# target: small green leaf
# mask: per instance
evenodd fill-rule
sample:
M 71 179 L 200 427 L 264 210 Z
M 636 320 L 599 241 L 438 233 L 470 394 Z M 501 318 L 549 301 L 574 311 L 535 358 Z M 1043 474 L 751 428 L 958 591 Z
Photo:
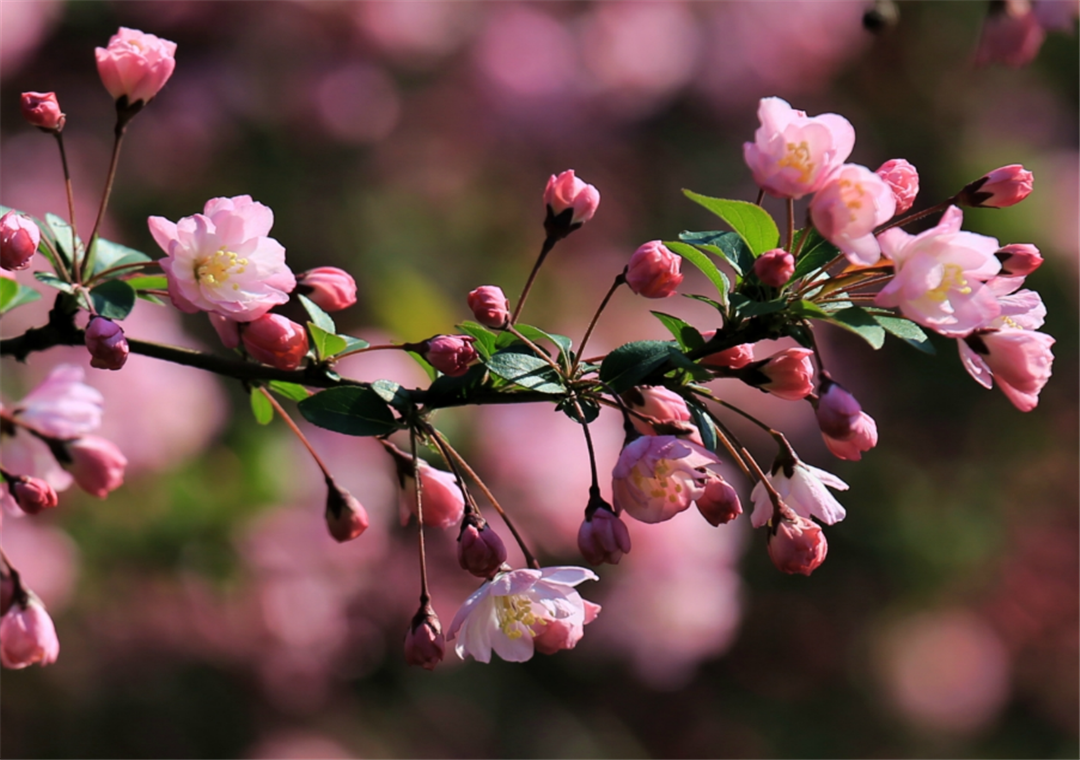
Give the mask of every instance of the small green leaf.
M 437 370 L 422 356 L 418 353 L 413 351 L 406 351 L 407 354 L 416 361 L 429 377 L 429 380 L 433 382 L 439 376 Z
M 43 296 L 35 290 L 22 285 L 11 279 L 0 278 L 0 314 L 5 313 L 18 306 L 38 300 Z
M 687 404 L 691 413 L 694 423 L 699 429 L 704 447 L 710 451 L 716 452 L 718 443 L 717 433 L 715 425 L 705 410 L 704 406 L 699 401 L 691 400 Z
M 166 277 L 162 276 L 136 276 L 124 280 L 126 283 L 137 291 L 154 290 L 164 291 L 168 289 L 168 282 Z
M 780 311 L 787 307 L 788 302 L 782 299 L 773 300 L 764 302 L 753 300 L 741 294 L 733 294 L 731 301 L 736 313 L 739 317 L 744 318 L 759 316 Z
M 120 265 L 150 262 L 152 259 L 144 253 L 104 239 L 98 239 L 95 244 L 94 263 L 93 270 L 95 274 Z
M 682 241 L 696 246 L 725 260 L 734 270 L 739 280 L 753 268 L 754 255 L 741 237 L 736 232 L 720 231 L 696 232 L 683 231 L 679 237 Z
M 137 294 L 138 298 L 157 305 L 162 306 L 166 303 L 155 295 L 140 291 Z
M 720 304 L 726 304 L 731 286 L 727 278 L 708 257 L 692 246 L 682 243 L 672 241 L 663 244 L 699 269 L 715 286 L 719 295 Z
M 308 298 L 300 294 L 299 298 L 305 309 L 311 318 L 312 322 L 324 331 L 331 334 L 336 334 L 336 327 L 332 318 L 323 310 Z
M 386 435 L 397 429 L 393 413 L 383 398 L 373 388 L 349 386 L 328 389 L 317 393 L 297 404 L 301 414 L 314 425 L 339 433 L 356 436 L 375 436 Z
M 703 345 L 705 341 L 698 330 L 681 319 L 658 311 L 650 312 L 670 331 L 683 350 L 692 350 Z
M 134 307 L 136 299 L 136 291 L 126 282 L 119 280 L 108 280 L 91 289 L 90 296 L 95 311 L 98 315 L 114 320 L 124 320 Z
M 837 248 L 826 240 L 813 228 L 808 228 L 809 232 L 805 229 L 796 234 L 796 246 L 801 236 L 809 234 L 807 241 L 801 248 L 792 279 L 796 280 L 807 275 L 824 266 L 841 254 Z
M 684 188 L 683 193 L 690 199 L 722 218 L 746 243 L 755 257 L 778 246 L 780 238 L 779 231 L 772 217 L 761 207 L 749 202 L 714 198 L 698 194 Z
M 849 307 L 832 314 L 829 321 L 860 336 L 870 344 L 873 349 L 877 350 L 884 344 L 885 330 L 873 317 L 860 307 Z
M 268 382 L 268 386 L 270 390 L 287 399 L 298 402 L 308 398 L 312 393 L 302 385 L 277 380 Z
M 682 294 L 684 297 L 706 303 L 717 309 L 721 314 L 725 313 L 725 307 L 713 299 L 704 296 L 693 294 Z
M 74 293 L 74 287 L 69 283 L 61 279 L 52 273 L 44 272 L 34 272 L 34 278 L 48 286 L 69 294 Z
M 347 344 L 345 340 L 335 334 L 326 331 L 321 327 L 313 322 L 308 322 L 307 326 L 312 339 L 312 343 L 315 348 L 318 360 L 324 361 L 345 349 Z
M 496 340 L 498 336 L 484 326 L 472 321 L 466 321 L 457 325 L 458 329 L 463 333 L 472 336 L 475 340 L 473 345 L 484 361 L 490 359 L 497 349 L 495 348 Z
M 579 399 L 579 403 L 584 419 L 579 417 L 576 407 L 571 399 L 567 398 L 561 401 L 556 405 L 556 409 L 563 412 L 572 420 L 576 422 L 587 424 L 592 422 L 599 416 L 600 408 L 598 404 L 590 399 Z
M 372 388 L 382 399 L 402 413 L 406 412 L 412 405 L 408 392 L 399 384 L 389 380 L 381 379 L 372 383 Z
M 336 336 L 345 342 L 345 347 L 334 354 L 336 356 L 343 354 L 348 354 L 370 346 L 369 342 L 362 339 L 346 335 L 340 334 Z
M 805 300 L 790 303 L 789 309 L 792 314 L 798 317 L 818 319 L 829 319 L 832 315 L 817 304 L 811 301 Z
M 873 319 L 889 333 L 903 340 L 917 349 L 929 354 L 936 354 L 936 349 L 924 331 L 915 323 L 907 319 L 898 317 L 872 314 Z
M 251 388 L 250 397 L 251 408 L 257 423 L 261 425 L 266 425 L 270 423 L 274 416 L 274 410 L 272 405 L 269 400 L 265 397 L 260 388 Z
M 529 340 L 535 343 L 543 340 L 547 340 L 557 347 L 563 359 L 567 364 L 571 361 L 570 354 L 572 343 L 570 338 L 562 335 L 549 333 L 539 328 L 525 324 L 514 324 L 516 330 Z
M 531 353 L 520 353 L 513 351 L 500 351 L 485 364 L 492 373 L 522 387 L 542 393 L 557 394 L 564 393 L 566 389 L 561 382 L 561 378 L 547 362 Z
M 610 352 L 602 362 L 600 370 L 600 379 L 609 385 L 612 392 L 621 393 L 638 384 L 644 378 L 669 361 L 672 346 L 670 342 L 652 340 L 627 343 Z
M 72 240 L 72 231 L 70 225 L 60 217 L 48 212 L 45 217 L 45 222 L 52 235 L 53 240 L 57 248 L 64 256 L 66 262 L 70 265 L 72 258 L 71 244 Z M 83 245 L 82 240 L 76 237 L 76 246 L 81 250 Z
M 692 379 L 699 382 L 706 382 L 714 377 L 709 371 L 689 358 L 674 346 L 669 346 L 669 359 L 671 364 L 689 374 Z

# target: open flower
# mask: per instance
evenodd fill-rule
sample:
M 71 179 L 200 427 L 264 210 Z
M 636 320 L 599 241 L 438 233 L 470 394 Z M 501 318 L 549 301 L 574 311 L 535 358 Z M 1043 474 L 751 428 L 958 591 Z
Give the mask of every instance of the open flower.
M 106 89 L 115 100 L 126 97 L 129 107 L 140 101 L 147 103 L 158 93 L 171 76 L 175 68 L 176 43 L 133 29 L 121 27 L 111 38 L 107 48 L 95 48 L 98 72 Z
M 665 521 L 685 510 L 704 493 L 705 467 L 719 463 L 717 457 L 706 449 L 670 435 L 640 437 L 624 448 L 613 471 L 613 500 L 616 511 L 626 510 L 629 515 L 642 522 L 653 523 Z
M 1011 329 L 978 331 L 958 341 L 962 361 L 971 376 L 984 387 L 991 388 L 995 379 L 999 388 L 1019 410 L 1026 412 L 1037 407 L 1039 394 L 1051 375 L 1053 337 L 1033 330 Z
M 785 503 L 798 515 L 806 518 L 813 517 L 828 525 L 838 522 L 846 517 L 846 509 L 827 491 L 826 486 L 838 490 L 848 490 L 848 485 L 833 474 L 806 464 L 800 460 L 788 461 L 774 465 L 773 473 L 767 473 L 766 477 Z M 751 521 L 754 527 L 763 527 L 773 515 L 773 504 L 763 484 L 759 482 L 750 494 L 754 505 Z
M 844 164 L 816 193 L 810 204 L 810 213 L 814 224 L 824 237 L 839 248 L 851 264 L 869 266 L 877 263 L 881 255 L 881 248 L 873 233 L 874 228 L 892 218 L 896 207 L 896 198 L 889 184 L 879 176 L 865 167 L 854 164 Z
M 468 654 L 478 661 L 488 663 L 493 651 L 506 661 L 521 662 L 529 660 L 537 650 L 545 653 L 573 647 L 582 636 L 584 626 L 594 618 L 600 607 L 583 600 L 574 587 L 587 580 L 599 580 L 592 571 L 571 565 L 538 570 L 524 569 L 505 572 L 484 583 L 461 607 L 450 626 L 447 639 L 456 640 L 455 651 L 463 660 Z M 556 626 L 550 634 L 544 630 L 549 626 Z

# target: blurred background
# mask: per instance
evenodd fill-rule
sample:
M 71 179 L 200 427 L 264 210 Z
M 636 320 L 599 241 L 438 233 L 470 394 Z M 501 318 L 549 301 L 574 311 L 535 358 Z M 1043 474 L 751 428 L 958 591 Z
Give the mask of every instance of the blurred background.
M 756 190 L 741 158 L 761 96 L 779 95 L 807 113 L 840 112 L 856 126 L 854 161 L 873 167 L 902 156 L 921 171 L 920 209 L 995 167 L 1020 162 L 1035 173 L 1035 192 L 1016 209 L 965 211 L 965 229 L 1041 248 L 1047 263 L 1028 279 L 1050 309 L 1044 330 L 1056 337 L 1054 375 L 1031 414 L 973 383 L 944 339 L 932 358 L 893 341 L 876 353 L 849 334 L 820 331 L 830 368 L 878 421 L 881 443 L 858 464 L 834 460 L 823 446 L 810 408 L 718 382 L 714 390 L 788 432 L 803 458 L 848 480 L 848 519 L 828 530 L 829 558 L 810 578 L 781 576 L 744 520 L 712 529 L 693 509 L 660 526 L 632 525 L 633 553 L 578 590 L 605 608 L 576 650 L 519 664 L 446 661 L 433 673 L 404 666 L 400 646 L 418 594 L 414 528 L 401 528 L 393 466 L 377 444 L 311 430 L 337 478 L 366 504 L 373 526 L 358 541 L 338 546 L 325 533 L 321 479 L 280 423 L 257 427 L 240 384 L 134 355 L 119 374 L 88 369 L 88 382 L 107 396 L 103 432 L 130 457 L 127 484 L 102 502 L 71 489 L 49 515 L 4 521 L 3 548 L 54 615 L 63 650 L 55 666 L 2 672 L 3 754 L 12 757 L 1077 757 L 1078 749 L 1078 56 L 1074 2 L 1059 2 L 1067 31 L 1052 31 L 1029 66 L 974 65 L 986 3 L 902 3 L 898 24 L 873 35 L 862 27 L 866 2 L 65 2 L 3 0 L 0 202 L 36 214 L 67 213 L 54 141 L 20 121 L 18 93 L 56 90 L 63 110 L 79 220 L 93 219 L 110 152 L 113 106 L 97 78 L 93 51 L 124 25 L 178 42 L 176 74 L 129 129 L 104 236 L 157 256 L 145 218 L 190 216 L 212 197 L 248 194 L 275 210 L 274 231 L 295 271 L 335 264 L 357 277 L 360 303 L 336 316 L 340 329 L 371 340 L 421 340 L 470 317 L 464 295 L 479 284 L 500 284 L 514 300 L 542 242 L 542 190 L 549 175 L 572 167 L 603 194 L 597 218 L 556 248 L 542 272 L 523 319 L 576 339 L 615 275 L 640 243 L 718 225 L 679 190 L 752 200 Z M 436 419 L 521 523 L 546 564 L 579 563 L 574 538 L 587 499 L 588 465 L 579 427 L 546 405 L 448 410 Z M 599 354 L 629 340 L 669 337 L 648 309 L 677 313 L 707 331 L 717 326 L 708 306 L 682 297 L 646 303 L 623 289 L 602 318 L 591 347 Z M 203 317 L 141 303 L 124 328 L 134 337 L 223 351 Z M 447 625 L 476 583 L 455 566 L 453 532 L 429 534 L 436 611 Z M 85 350 L 58 349 L 2 365 L 4 400 L 17 400 L 59 362 L 85 363 Z M 342 362 L 343 375 L 423 385 L 421 370 L 397 352 L 373 352 Z M 594 425 L 602 473 L 610 472 L 622 441 L 618 416 L 607 410 Z M 9 313 L 0 329 L 8 337 L 44 320 L 45 301 Z M 736 425 L 761 461 L 770 462 L 773 444 Z M 680 292 L 710 292 L 693 270 Z

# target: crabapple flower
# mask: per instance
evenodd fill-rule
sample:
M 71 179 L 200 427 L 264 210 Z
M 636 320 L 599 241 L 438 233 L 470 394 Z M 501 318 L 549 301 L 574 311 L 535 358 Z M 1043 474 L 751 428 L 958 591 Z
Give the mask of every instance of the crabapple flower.
M 877 425 L 874 419 L 865 412 L 860 411 L 852 423 L 850 431 L 846 437 L 833 437 L 823 431 L 822 433 L 825 444 L 832 454 L 841 459 L 851 461 L 859 461 L 863 452 L 867 451 L 876 446 L 878 441 Z
M 8 490 L 19 508 L 28 514 L 36 514 L 46 509 L 55 508 L 58 504 L 58 495 L 52 486 L 44 480 L 36 477 L 17 476 L 7 484 Z
M 492 578 L 506 562 L 507 554 L 505 546 L 496 532 L 481 518 L 468 516 L 463 524 L 458 539 L 458 560 L 461 567 L 479 578 Z
M 915 167 L 905 159 L 891 159 L 880 166 L 875 172 L 889 187 L 892 191 L 895 199 L 895 215 L 903 214 L 911 208 L 919 190 L 919 176 Z
M 121 27 L 111 38 L 107 48 L 95 48 L 98 72 L 107 91 L 116 100 L 126 97 L 128 106 L 133 106 L 138 102 L 148 103 L 162 88 L 174 71 L 176 43 L 133 29 Z
M 53 622 L 41 602 L 32 596 L 24 603 L 15 602 L 5 615 L 0 620 L 0 664 L 11 669 L 20 669 L 34 664 L 47 665 L 56 661 L 59 651 L 59 643 Z
M 628 529 L 618 516 L 605 506 L 601 506 L 590 516 L 586 516 L 578 530 L 577 545 L 582 555 L 592 566 L 604 563 L 618 564 L 623 555 L 631 550 L 631 541 Z
M 663 432 L 678 434 L 691 433 L 690 438 L 700 445 L 700 434 L 690 421 L 692 417 L 685 401 L 680 395 L 662 386 L 638 386 L 623 394 L 623 399 L 631 410 L 652 418 L 652 423 L 631 414 L 631 421 L 635 429 L 642 435 L 653 436 L 658 434 L 655 424 L 676 429 Z
M 37 249 L 40 242 L 40 230 L 35 222 L 24 215 L 14 211 L 9 211 L 0 218 L 0 266 L 9 270 L 19 270 L 28 267 L 33 256 Z
M 567 233 L 587 222 L 594 216 L 600 201 L 599 191 L 593 186 L 576 177 L 573 170 L 567 170 L 557 175 L 552 175 L 548 181 L 544 194 L 544 202 L 552 219 L 548 224 L 555 224 L 555 219 L 561 217 L 565 212 L 570 211 L 569 220 L 557 226 L 565 227 Z
M 657 239 L 641 245 L 631 257 L 625 274 L 626 282 L 634 293 L 649 298 L 665 298 L 674 295 L 678 286 L 684 277 L 681 273 L 681 257 L 673 253 Z
M 467 297 L 468 305 L 478 323 L 490 327 L 498 328 L 506 324 L 509 316 L 509 302 L 502 289 L 496 286 L 480 286 L 469 293 Z
M 63 448 L 70 462 L 70 470 L 78 486 L 95 497 L 102 498 L 123 484 L 127 459 L 115 444 L 98 436 L 88 435 L 64 443 Z
M 360 502 L 350 493 L 336 484 L 329 476 L 327 480 L 328 491 L 324 517 L 330 535 L 341 544 L 359 537 L 369 527 L 369 520 L 367 512 Z
M 847 490 L 848 485 L 834 475 L 798 460 L 774 463 L 773 471 L 766 474 L 766 478 L 784 501 L 796 514 L 806 518 L 813 517 L 828 525 L 841 521 L 846 515 L 845 508 L 827 491 L 826 486 L 838 490 Z M 773 504 L 763 484 L 758 482 L 750 495 L 755 507 L 751 516 L 751 523 L 755 528 L 764 526 L 773 515 Z
M 1028 64 L 1035 58 L 1045 38 L 1045 31 L 1033 10 L 1031 3 L 1026 0 L 1007 0 L 1003 2 L 990 4 L 976 52 L 975 63 L 978 67 L 997 62 L 1015 68 Z M 1062 1 L 1061 5 L 1069 4 Z
M 764 253 L 754 261 L 753 269 L 759 280 L 766 285 L 776 288 L 781 288 L 789 281 L 794 273 L 795 267 L 794 257 L 788 252 L 782 249 L 774 249 Z
M 453 377 L 464 375 L 468 370 L 471 364 L 480 357 L 473 345 L 475 339 L 471 336 L 453 335 L 440 335 L 426 341 L 421 352 L 425 359 L 436 369 L 448 376 Z
M 422 491 L 423 525 L 446 529 L 460 524 L 464 514 L 464 501 L 461 490 L 455 477 L 450 473 L 433 467 L 422 461 L 418 464 Z M 403 526 L 407 524 L 410 516 L 416 513 L 415 489 L 408 489 L 403 495 L 401 502 L 401 521 Z
M 777 97 L 761 98 L 758 110 L 760 126 L 755 133 L 755 141 L 744 143 L 744 157 L 758 186 L 775 197 L 796 199 L 817 191 L 831 174 L 842 165 L 853 149 L 855 138 L 853 126 L 844 118 L 836 114 L 825 114 L 815 117 L 807 117 L 805 112 L 794 109 L 785 101 Z
M 826 375 L 822 377 L 815 411 L 820 428 L 825 435 L 837 438 L 844 438 L 850 435 L 861 411 L 861 406 L 852 394 L 839 384 Z
M 91 367 L 108 370 L 120 370 L 126 362 L 129 354 L 129 347 L 122 328 L 110 319 L 98 316 L 93 316 L 90 321 L 85 331 L 85 343 L 91 356 Z
M 962 205 L 981 208 L 1002 208 L 1014 205 L 1025 199 L 1033 190 L 1033 174 L 1021 165 L 1013 164 L 993 170 L 979 179 L 966 186 L 958 195 L 958 202 Z
M 339 267 L 315 267 L 296 276 L 297 291 L 308 298 L 323 310 L 329 312 L 342 310 L 356 303 L 357 286 L 354 278 Z
M 298 368 L 307 354 L 309 349 L 307 332 L 302 326 L 278 314 L 269 313 L 262 316 L 242 326 L 240 333 L 242 342 L 248 354 L 257 361 L 284 370 L 293 370 Z
M 422 607 L 414 617 L 406 634 L 404 646 L 406 664 L 420 666 L 428 670 L 433 670 L 444 659 L 446 642 L 439 619 L 430 607 Z
M 1030 411 L 1037 406 L 1039 394 L 1051 375 L 1053 337 L 1033 330 L 1003 329 L 999 330 L 978 330 L 958 342 L 961 359 L 969 374 L 984 387 L 991 388 L 995 379 L 1005 396 L 1021 411 Z
M 159 261 L 167 279 L 170 298 L 176 307 L 188 313 L 207 311 L 241 322 L 253 321 L 289 299 L 288 295 L 296 286 L 295 277 L 285 262 L 285 249 L 274 239 L 267 236 L 273 223 L 273 213 L 269 208 L 246 195 L 230 198 L 214 198 L 206 203 L 203 213 L 185 217 L 174 223 L 157 216 L 149 217 L 148 224 L 154 239 L 167 255 Z
M 45 435 L 62 439 L 73 439 L 100 427 L 104 400 L 100 392 L 83 382 L 84 370 L 78 366 L 62 364 L 55 367 L 41 383 L 22 399 L 15 409 L 15 414 L 21 423 Z
M 751 364 L 741 370 L 738 376 L 746 383 L 786 400 L 801 400 L 813 391 L 813 380 L 814 369 L 811 359 L 813 351 L 803 348 L 786 348 L 765 359 Z
M 704 448 L 670 435 L 644 436 L 633 441 L 624 448 L 613 471 L 613 500 L 616 513 L 624 510 L 632 517 L 642 522 L 651 523 L 666 521 L 686 509 L 705 492 L 702 483 L 706 480 L 705 467 L 720 463 L 716 456 Z
M 1040 267 L 1044 260 L 1038 248 L 1030 244 L 1011 244 L 1002 247 L 995 255 L 1001 263 L 1001 275 L 1012 277 L 1021 277 L 1029 275 Z
M 896 207 L 896 198 L 889 184 L 879 176 L 865 167 L 854 164 L 845 164 L 827 180 L 810 202 L 810 215 L 815 226 L 824 237 L 839 248 L 853 265 L 870 266 L 877 263 L 881 255 L 881 248 L 873 233 L 874 228 L 892 218 Z
M 767 537 L 767 550 L 770 558 L 777 569 L 789 574 L 799 573 L 808 576 L 825 560 L 827 552 L 827 543 L 822 529 L 810 520 L 797 515 L 794 520 L 782 519 L 776 527 L 775 532 L 770 531 Z
M 753 348 L 751 344 L 741 344 L 730 348 L 702 357 L 700 363 L 705 366 L 715 368 L 741 369 L 753 361 Z M 707 341 L 715 335 L 715 330 L 702 336 Z
M 577 566 L 547 567 L 539 570 L 523 569 L 505 572 L 484 583 L 463 605 L 452 622 L 447 635 L 448 639 L 456 640 L 455 650 L 460 658 L 471 656 L 479 662 L 490 663 L 492 651 L 504 660 L 512 662 L 523 662 L 531 659 L 536 650 L 545 653 L 574 647 L 583 634 L 583 627 L 599 613 L 599 606 L 586 602 L 573 587 L 587 580 L 599 580 L 592 571 Z M 558 626 L 556 631 L 544 638 L 547 626 Z
M 1001 309 L 994 295 L 983 283 L 999 272 L 1001 264 L 994 255 L 1000 248 L 997 239 L 961 230 L 962 212 L 957 206 L 950 206 L 936 226 L 914 236 L 898 228 L 889 229 L 878 236 L 883 253 L 894 261 L 896 273 L 875 298 L 877 306 L 898 307 L 905 317 L 949 337 L 963 336 L 997 316 Z
M 61 112 L 55 92 L 42 93 L 34 92 L 24 92 L 21 96 L 21 109 L 24 119 L 31 125 L 50 132 L 60 132 L 65 124 L 65 114 Z
M 699 511 L 708 522 L 715 527 L 729 522 L 742 514 L 741 502 L 734 488 L 722 477 L 713 473 L 705 483 L 704 492 L 695 502 Z

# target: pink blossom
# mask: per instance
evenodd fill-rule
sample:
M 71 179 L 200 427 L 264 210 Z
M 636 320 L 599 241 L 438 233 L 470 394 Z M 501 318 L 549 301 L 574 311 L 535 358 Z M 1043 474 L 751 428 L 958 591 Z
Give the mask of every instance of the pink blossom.
M 579 625 L 574 618 L 551 619 L 542 624 L 538 629 L 534 626 L 535 635 L 533 641 L 535 651 L 548 655 L 554 654 L 560 650 L 573 649 L 583 636 L 584 632 L 584 626 L 594 621 L 601 610 L 601 606 L 583 599 L 584 615 L 583 623 Z
M 450 473 L 433 467 L 422 461 L 419 464 L 419 472 L 422 488 L 423 525 L 447 529 L 460 524 L 464 514 L 464 501 L 461 490 L 455 477 Z M 401 525 L 407 525 L 410 516 L 416 513 L 415 486 L 405 491 L 401 500 Z
M 451 335 L 440 335 L 427 340 L 421 353 L 428 362 L 436 369 L 448 376 L 455 377 L 463 375 L 467 372 L 471 364 L 480 357 L 473 345 L 475 339 L 471 336 Z
M 683 279 L 681 272 L 681 257 L 673 253 L 657 239 L 641 245 L 631 257 L 625 275 L 627 283 L 633 292 L 648 298 L 664 298 L 672 296 Z
M 723 477 L 712 473 L 710 478 L 705 482 L 704 493 L 695 502 L 699 511 L 708 522 L 715 527 L 729 522 L 742 514 L 741 502 L 735 490 Z
M 357 286 L 353 277 L 342 269 L 327 266 L 314 268 L 306 271 L 296 277 L 298 291 L 325 311 L 329 312 L 342 310 L 356 303 Z
M 787 505 L 797 514 L 805 518 L 814 517 L 828 525 L 841 521 L 846 515 L 846 509 L 827 491 L 826 486 L 838 490 L 847 490 L 848 485 L 833 474 L 796 460 L 774 465 L 773 472 L 766 474 L 766 478 Z M 763 484 L 758 482 L 752 491 L 751 498 L 755 506 L 750 521 L 755 528 L 764 526 L 773 515 L 773 504 Z
M 575 176 L 574 170 L 567 170 L 557 175 L 552 175 L 548 181 L 544 194 L 544 202 L 556 218 L 569 209 L 572 210 L 568 227 L 579 226 L 590 220 L 596 212 L 600 199 L 600 194 L 594 186 L 586 183 Z
M 103 408 L 103 397 L 97 390 L 83 383 L 84 369 L 73 365 L 61 364 L 54 368 L 45 379 L 16 406 L 15 413 L 22 423 L 45 435 L 62 439 L 75 438 L 100 427 Z
M 4 434 L 0 436 L 0 461 L 4 470 L 14 477 L 23 476 L 39 478 L 47 483 L 56 491 L 62 491 L 70 487 L 74 481 L 71 474 L 63 470 L 46 441 L 17 425 L 13 435 Z M 19 514 L 21 510 L 7 487 L 0 487 L 0 491 L 3 495 L 1 504 L 14 514 Z
M 347 490 L 338 486 L 333 480 L 328 478 L 327 482 L 328 490 L 324 517 L 330 535 L 340 543 L 348 542 L 359 537 L 369 527 L 369 518 L 367 512 L 360 502 Z
M 1026 0 L 1007 0 L 999 4 L 991 4 L 982 31 L 975 57 L 975 64 L 980 66 L 996 62 L 1015 68 L 1028 64 L 1035 58 L 1045 38 L 1045 32 L 1032 10 L 1031 3 Z
M 450 640 L 457 639 L 455 650 L 462 660 L 468 655 L 480 662 L 489 663 L 493 651 L 506 661 L 523 662 L 531 659 L 535 651 L 556 651 L 561 648 L 572 648 L 582 636 L 584 626 L 595 617 L 600 607 L 585 602 L 573 588 L 586 580 L 599 580 L 595 573 L 583 568 L 564 566 L 538 570 L 524 569 L 505 572 L 484 583 L 465 603 L 455 616 L 447 635 Z M 553 624 L 560 628 L 549 636 L 554 640 L 544 639 L 540 649 L 534 640 L 544 635 L 544 628 Z
M 478 518 L 468 517 L 463 524 L 458 540 L 458 560 L 461 568 L 480 578 L 491 578 L 500 570 L 507 557 L 506 548 L 499 536 L 487 523 Z
M 703 482 L 706 478 L 703 468 L 719 463 L 717 457 L 706 449 L 670 435 L 641 437 L 627 445 L 623 450 L 613 471 L 613 499 L 617 513 L 624 510 L 637 520 L 648 523 L 662 522 L 685 510 L 704 493 Z
M 59 643 L 53 623 L 41 602 L 32 597 L 24 603 L 16 602 L 0 620 L 0 662 L 5 668 L 20 669 L 33 664 L 47 665 L 56 661 L 59 651 Z
M 443 660 L 446 644 L 440 621 L 432 610 L 422 608 L 413 619 L 405 638 L 404 648 L 406 664 L 420 666 L 428 670 L 433 670 Z
M 1031 330 L 1009 329 L 977 331 L 958 341 L 962 361 L 971 376 L 984 387 L 990 388 L 994 379 L 1002 391 L 1017 408 L 1026 413 L 1037 407 L 1039 394 L 1050 377 L 1053 358 L 1051 347 L 1056 341 L 1051 336 Z
M 845 164 L 825 182 L 810 202 L 810 212 L 813 223 L 822 235 L 841 250 L 852 264 L 867 266 L 876 264 L 882 254 L 873 229 L 893 217 L 896 203 L 893 191 L 885 180 L 865 167 L 854 164 Z
M 745 382 L 786 400 L 801 400 L 813 391 L 813 382 L 814 368 L 811 359 L 813 351 L 803 348 L 788 348 L 780 351 L 764 360 L 748 366 L 740 376 Z
M 742 344 L 702 357 L 699 363 L 708 367 L 719 368 L 740 369 L 753 362 L 753 349 L 752 344 Z M 703 334 L 703 338 L 707 341 L 711 339 L 716 331 L 709 333 Z
M 850 435 L 861 412 L 861 406 L 850 392 L 827 376 L 823 375 L 819 389 L 819 396 L 815 408 L 819 426 L 824 434 L 836 438 L 845 438 Z
M 889 229 L 878 237 L 882 250 L 895 264 L 896 273 L 874 300 L 878 306 L 897 307 L 907 318 L 947 336 L 961 336 L 996 317 L 1001 310 L 994 295 L 983 283 L 1000 271 L 1000 262 L 993 256 L 1000 247 L 997 239 L 961 230 L 962 212 L 957 206 L 950 206 L 935 227 L 913 236 L 898 228 Z
M 776 97 L 760 99 L 758 115 L 761 126 L 755 131 L 755 143 L 744 143 L 744 156 L 756 183 L 773 196 L 796 199 L 818 190 L 824 182 L 850 155 L 855 141 L 854 129 L 846 119 L 836 114 L 825 114 L 815 117 L 807 117 L 805 112 L 793 109 L 786 101 Z
M 919 190 L 919 176 L 915 167 L 905 159 L 891 159 L 883 164 L 876 170 L 876 174 L 883 179 L 892 191 L 896 202 L 895 215 L 903 214 L 911 208 Z
M 127 460 L 115 444 L 98 436 L 88 435 L 65 443 L 64 448 L 71 461 L 71 472 L 77 484 L 88 493 L 102 499 L 110 492 L 122 485 Z
M 799 573 L 808 576 L 825 560 L 827 552 L 827 542 L 821 528 L 808 519 L 798 516 L 793 520 L 782 519 L 776 527 L 775 532 L 770 531 L 768 538 L 767 551 L 775 566 L 783 572 L 791 574 Z
M 623 394 L 623 399 L 631 410 L 652 418 L 653 422 L 646 421 L 635 415 L 631 415 L 631 421 L 635 429 L 643 435 L 654 436 L 658 434 L 654 425 L 658 425 L 678 428 L 678 430 L 667 430 L 663 432 L 682 435 L 689 432 L 689 438 L 700 445 L 700 434 L 690 421 L 692 417 L 685 401 L 680 395 L 662 386 L 638 386 Z
M 55 92 L 42 93 L 34 92 L 24 92 L 21 96 L 21 109 L 24 119 L 30 124 L 47 131 L 58 132 L 63 128 L 65 121 L 65 114 L 61 112 Z
M 33 256 L 37 249 L 40 242 L 40 230 L 35 222 L 26 216 L 15 211 L 9 211 L 0 218 L 0 266 L 9 270 L 19 270 L 28 267 Z
M 90 321 L 85 331 L 85 343 L 91 355 L 91 367 L 108 370 L 120 370 L 126 362 L 129 354 L 129 347 L 123 331 L 116 323 L 109 319 L 95 315 Z
M 298 369 L 309 351 L 307 332 L 302 326 L 278 314 L 266 314 L 243 326 L 240 332 L 242 342 L 248 354 L 257 361 L 286 371 Z
M 959 203 L 967 206 L 985 208 L 1002 208 L 1014 205 L 1022 201 L 1033 191 L 1033 174 L 1021 165 L 1013 164 L 996 169 L 965 187 L 958 195 Z
M 591 516 L 586 516 L 579 529 L 577 539 L 578 547 L 583 556 L 590 564 L 597 565 L 604 563 L 618 564 L 623 555 L 631 550 L 631 541 L 628 529 L 618 516 L 605 507 L 600 507 Z
M 823 431 L 823 439 L 830 452 L 840 459 L 851 461 L 860 461 L 862 452 L 869 450 L 877 445 L 878 439 L 877 427 L 874 419 L 865 412 L 859 412 L 851 427 L 850 433 L 845 437 L 832 437 Z
M 160 263 L 168 280 L 169 295 L 175 306 L 185 312 L 208 311 L 241 322 L 255 320 L 277 305 L 285 303 L 297 282 L 285 262 L 285 249 L 274 239 L 267 236 L 273 223 L 273 213 L 269 208 L 246 195 L 232 198 L 215 198 L 206 203 L 203 214 L 195 214 L 173 223 L 161 217 L 149 217 L 149 228 L 155 240 L 167 255 Z
M 490 327 L 498 328 L 506 324 L 509 316 L 509 303 L 502 289 L 496 286 L 481 286 L 470 292 L 467 297 L 468 305 L 478 323 Z
M 46 509 L 55 508 L 58 504 L 58 496 L 53 487 L 43 479 L 21 475 L 8 482 L 7 486 L 18 507 L 28 514 L 36 514 Z
M 794 273 L 795 267 L 794 257 L 788 252 L 782 249 L 774 249 L 764 253 L 754 261 L 754 272 L 758 278 L 765 285 L 776 288 L 781 288 L 789 281 Z
M 995 255 L 1002 264 L 1001 275 L 1022 277 L 1030 274 L 1039 268 L 1044 261 L 1038 248 L 1030 244 L 1011 244 L 1002 247 Z
M 126 96 L 128 106 L 133 106 L 140 101 L 147 103 L 158 93 L 172 74 L 175 67 L 176 43 L 136 30 L 122 27 L 110 40 L 107 48 L 95 48 L 98 72 L 106 89 L 116 101 Z

